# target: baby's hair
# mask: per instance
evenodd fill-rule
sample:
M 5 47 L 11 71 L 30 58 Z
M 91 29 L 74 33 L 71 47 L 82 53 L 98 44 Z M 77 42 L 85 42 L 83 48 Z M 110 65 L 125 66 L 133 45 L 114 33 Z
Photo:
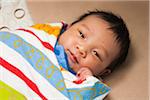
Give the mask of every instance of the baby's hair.
M 118 56 L 109 64 L 106 68 L 111 70 L 111 72 L 114 71 L 115 68 L 123 63 L 126 59 L 128 52 L 128 51 L 130 44 L 129 32 L 125 23 L 121 17 L 122 16 L 118 16 L 112 13 L 113 12 L 103 11 L 96 10 L 94 11 L 87 11 L 89 12 L 82 15 L 75 21 L 70 25 L 72 25 L 84 19 L 89 16 L 93 15 L 98 17 L 98 18 L 102 19 L 108 23 L 110 27 L 109 28 L 115 35 L 115 37 L 118 44 L 119 42 L 120 47 L 120 51 Z

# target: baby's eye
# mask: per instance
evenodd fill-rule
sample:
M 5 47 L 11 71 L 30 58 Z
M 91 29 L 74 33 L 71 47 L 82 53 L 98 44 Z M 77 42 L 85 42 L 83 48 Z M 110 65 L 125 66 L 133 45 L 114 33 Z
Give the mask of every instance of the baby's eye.
M 93 51 L 93 54 L 97 56 L 98 58 L 99 56 L 98 54 L 97 51 Z
M 85 38 L 84 34 L 80 31 L 79 30 L 80 36 L 80 37 L 84 39 Z
M 94 50 L 93 53 L 97 58 L 98 56 L 98 60 L 99 58 L 102 62 L 102 60 L 100 56 L 97 52 L 97 51 Z

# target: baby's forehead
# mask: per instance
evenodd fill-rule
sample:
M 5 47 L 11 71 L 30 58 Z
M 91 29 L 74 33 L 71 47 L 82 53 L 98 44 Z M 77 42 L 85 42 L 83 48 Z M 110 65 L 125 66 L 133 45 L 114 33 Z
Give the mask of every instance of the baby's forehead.
M 111 23 L 106 20 L 103 18 L 99 16 L 95 15 L 90 15 L 86 17 L 80 21 L 78 22 L 84 22 L 82 23 L 86 22 L 87 23 L 85 24 L 90 24 L 90 22 L 94 22 L 96 25 L 96 23 L 100 23 L 100 24 L 105 26 L 109 31 L 113 31 L 111 29 Z M 88 23 L 88 22 L 89 22 L 89 23 Z
M 107 19 L 106 21 L 105 18 L 102 17 L 97 15 L 90 15 L 85 17 L 81 20 L 90 20 L 88 19 L 94 20 L 99 19 L 96 21 L 102 21 L 106 23 L 108 23 Z

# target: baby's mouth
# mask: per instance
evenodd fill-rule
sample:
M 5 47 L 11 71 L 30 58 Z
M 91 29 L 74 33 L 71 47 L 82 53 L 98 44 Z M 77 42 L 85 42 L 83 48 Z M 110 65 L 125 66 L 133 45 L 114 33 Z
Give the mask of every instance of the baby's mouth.
M 78 61 L 76 56 L 68 49 L 67 51 L 69 52 L 68 57 L 73 63 L 77 63 L 78 65 Z

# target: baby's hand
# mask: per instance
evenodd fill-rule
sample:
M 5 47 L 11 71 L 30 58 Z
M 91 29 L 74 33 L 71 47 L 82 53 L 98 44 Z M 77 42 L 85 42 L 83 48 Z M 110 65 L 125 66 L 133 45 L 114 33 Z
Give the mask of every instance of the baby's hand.
M 86 80 L 86 78 L 93 75 L 91 70 L 85 67 L 82 68 L 78 71 L 76 77 L 77 75 L 78 79 L 74 81 L 73 82 L 77 84 L 81 84 L 82 82 Z

